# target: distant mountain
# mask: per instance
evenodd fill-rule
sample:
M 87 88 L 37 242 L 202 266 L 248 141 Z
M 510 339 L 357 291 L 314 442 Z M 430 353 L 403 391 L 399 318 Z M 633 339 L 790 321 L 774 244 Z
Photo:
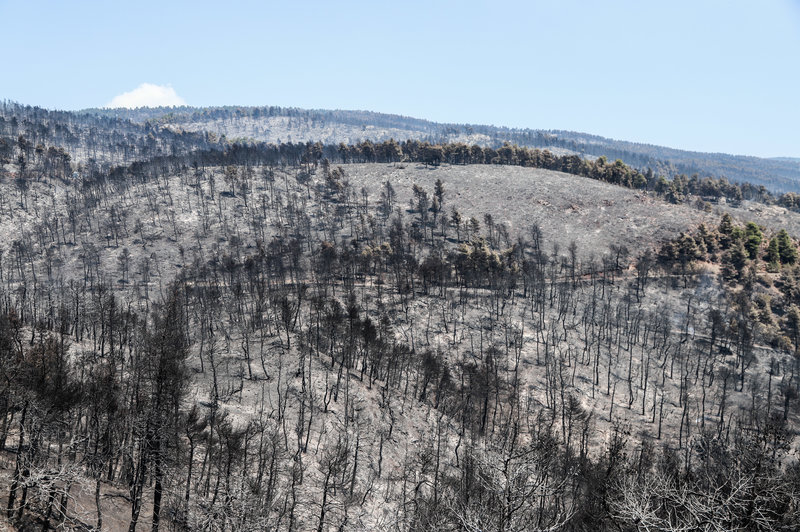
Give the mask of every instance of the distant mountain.
M 364 140 L 381 141 L 391 138 L 425 140 L 431 142 L 462 142 L 496 148 L 507 142 L 529 147 L 546 148 L 559 154 L 574 153 L 590 158 L 605 156 L 611 160 L 619 159 L 639 169 L 652 168 L 654 172 L 672 177 L 679 174 L 721 177 L 737 182 L 747 182 L 764 186 L 774 192 L 800 192 L 800 160 L 793 158 L 765 158 L 717 153 L 694 152 L 647 144 L 616 140 L 573 131 L 524 129 L 468 124 L 444 124 L 410 117 L 365 111 L 317 110 L 275 107 L 244 107 L 232 106 L 199 108 L 184 106 L 167 108 L 113 109 L 88 109 L 80 112 L 111 118 L 122 118 L 137 122 L 153 122 L 176 130 L 193 131 L 210 131 L 231 139 L 248 139 L 272 142 L 295 142 L 318 141 L 325 143 L 356 143 Z

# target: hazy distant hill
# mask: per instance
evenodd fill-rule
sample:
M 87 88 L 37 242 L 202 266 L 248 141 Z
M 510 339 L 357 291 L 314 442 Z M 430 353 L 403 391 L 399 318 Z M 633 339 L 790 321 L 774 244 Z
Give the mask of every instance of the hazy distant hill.
M 274 107 L 245 107 L 227 106 L 203 108 L 185 107 L 134 109 L 89 109 L 82 112 L 111 117 L 127 118 L 135 122 L 152 121 L 189 131 L 212 131 L 230 138 L 248 138 L 271 142 L 304 142 L 309 140 L 327 143 L 355 143 L 364 140 L 381 141 L 389 138 L 457 142 L 497 147 L 507 141 L 523 146 L 546 148 L 558 153 L 576 153 L 589 157 L 607 156 L 610 160 L 619 159 L 638 168 L 652 168 L 655 172 L 670 176 L 679 174 L 724 177 L 732 181 L 762 185 L 775 192 L 800 191 L 800 165 L 795 158 L 764 158 L 716 153 L 693 152 L 646 144 L 616 140 L 594 135 L 569 131 L 524 129 L 468 124 L 443 124 L 409 117 L 364 111 L 314 110 Z

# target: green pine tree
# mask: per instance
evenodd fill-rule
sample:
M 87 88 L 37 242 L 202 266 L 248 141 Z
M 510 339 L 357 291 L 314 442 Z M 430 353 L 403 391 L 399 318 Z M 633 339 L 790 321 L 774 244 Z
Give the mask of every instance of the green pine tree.
M 745 248 L 748 252 L 749 258 L 753 260 L 757 258 L 759 249 L 763 238 L 762 230 L 753 222 L 748 222 L 745 231 Z
M 776 235 L 779 250 L 780 260 L 781 264 L 794 264 L 797 259 L 797 248 L 785 229 L 783 229 Z
M 777 272 L 780 266 L 780 254 L 778 241 L 777 237 L 773 237 L 769 242 L 768 248 L 766 253 L 765 258 L 768 264 L 768 270 L 773 272 Z

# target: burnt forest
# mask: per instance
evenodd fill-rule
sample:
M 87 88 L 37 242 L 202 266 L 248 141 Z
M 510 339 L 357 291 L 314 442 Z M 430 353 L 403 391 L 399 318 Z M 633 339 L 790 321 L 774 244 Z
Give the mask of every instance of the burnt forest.
M 635 156 L 622 143 L 583 154 L 571 137 L 441 125 L 386 115 L 256 108 L 55 111 L 0 101 L 0 530 L 298 531 L 795 531 L 800 523 L 800 264 L 800 195 L 761 176 L 753 181 L 726 179 L 716 163 L 701 169 L 655 148 Z

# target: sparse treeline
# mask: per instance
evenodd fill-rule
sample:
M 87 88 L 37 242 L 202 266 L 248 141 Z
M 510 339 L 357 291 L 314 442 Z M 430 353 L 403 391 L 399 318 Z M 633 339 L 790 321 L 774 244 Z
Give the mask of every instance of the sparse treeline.
M 652 191 L 672 203 L 682 203 L 694 197 L 714 201 L 724 198 L 734 201 L 745 199 L 771 204 L 776 203 L 795 211 L 799 203 L 796 194 L 790 193 L 775 198 L 764 186 L 731 183 L 726 179 L 679 175 L 672 179 L 668 179 L 649 170 L 641 172 L 625 164 L 620 159 L 610 164 L 604 156 L 591 161 L 575 155 L 556 156 L 547 150 L 532 149 L 507 144 L 498 149 L 458 143 L 440 145 L 411 140 L 400 142 L 391 140 L 380 143 L 365 141 L 355 145 L 324 145 L 320 143 L 275 144 L 253 143 L 228 145 L 222 150 L 215 149 L 179 157 L 167 157 L 135 164 L 130 169 L 121 167 L 112 170 L 111 175 L 125 175 L 129 173 L 152 172 L 154 166 L 169 171 L 192 164 L 200 164 L 205 166 L 244 165 L 256 166 L 265 164 L 295 167 L 315 168 L 325 160 L 330 164 L 345 163 L 419 163 L 435 166 L 441 164 L 498 164 L 547 169 L 602 181 L 628 188 Z
M 110 166 L 166 155 L 184 154 L 194 150 L 209 148 L 217 141 L 205 134 L 177 132 L 150 124 L 138 124 L 120 118 L 51 110 L 0 101 L 0 168 L 11 161 L 19 166 L 19 177 L 69 176 L 74 170 L 90 176 L 107 172 Z
M 776 198 L 764 186 L 747 183 L 733 183 L 724 178 L 700 177 L 696 173 L 689 176 L 675 172 L 673 178 L 664 177 L 651 169 L 637 170 L 618 159 L 612 163 L 602 156 L 592 160 L 575 155 L 558 156 L 545 149 L 524 147 L 506 143 L 495 147 L 443 142 L 439 143 L 414 140 L 374 142 L 367 140 L 354 145 L 323 145 L 318 142 L 269 144 L 256 142 L 230 142 L 212 133 L 177 132 L 162 125 L 170 120 L 140 124 L 119 118 L 131 113 L 111 110 L 84 114 L 54 111 L 0 101 L 0 163 L 12 161 L 20 166 L 19 178 L 41 175 L 64 176 L 76 169 L 84 178 L 100 179 L 112 172 L 118 172 L 132 161 L 141 161 L 145 166 L 157 165 L 166 171 L 193 164 L 214 165 L 243 164 L 252 165 L 271 164 L 295 166 L 302 164 L 319 164 L 324 157 L 332 164 L 350 162 L 406 162 L 430 164 L 508 164 L 560 171 L 632 188 L 654 191 L 672 203 L 685 202 L 692 196 L 713 200 L 724 198 L 735 201 L 745 199 L 778 204 L 793 210 L 798 210 L 798 195 L 790 192 Z M 292 111 L 278 108 L 253 109 L 223 108 L 200 111 L 228 121 L 243 117 L 273 116 Z M 372 115 L 350 120 L 359 125 Z M 299 110 L 295 110 L 299 117 L 306 116 Z M 400 122 L 411 119 L 397 117 Z
M 340 125 L 357 127 L 360 131 L 355 138 L 380 142 L 387 129 L 405 130 L 408 134 L 396 133 L 394 138 L 413 138 L 433 144 L 446 144 L 472 137 L 480 137 L 482 145 L 498 149 L 506 142 L 530 148 L 563 149 L 591 157 L 605 156 L 610 160 L 621 159 L 631 166 L 641 169 L 651 168 L 658 175 L 665 175 L 668 179 L 679 175 L 726 176 L 734 182 L 764 185 L 773 190 L 797 191 L 797 173 L 791 162 L 732 155 L 690 152 L 646 144 L 613 140 L 594 135 L 565 131 L 548 131 L 469 124 L 441 124 L 408 117 L 363 111 L 313 110 L 272 106 L 258 107 L 225 106 L 204 108 L 174 107 L 127 109 L 92 109 L 89 113 L 109 117 L 124 117 L 139 122 L 150 121 L 155 125 L 202 125 L 204 129 L 215 131 L 244 121 L 269 127 L 269 119 L 278 117 L 288 120 L 289 134 L 302 135 L 305 131 L 328 126 L 335 129 Z

